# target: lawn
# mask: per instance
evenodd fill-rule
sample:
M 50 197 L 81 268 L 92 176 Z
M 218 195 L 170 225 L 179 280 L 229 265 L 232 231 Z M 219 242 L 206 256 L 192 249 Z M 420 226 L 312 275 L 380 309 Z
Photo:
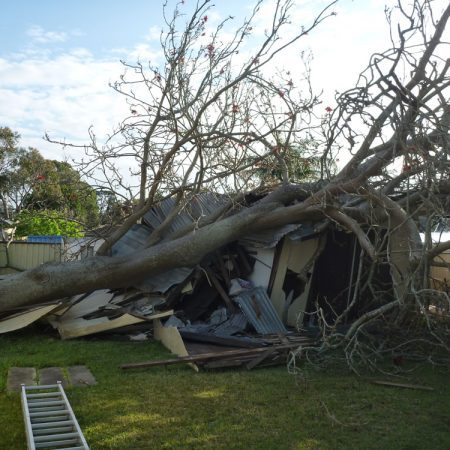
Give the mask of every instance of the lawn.
M 450 449 L 450 393 L 449 370 L 423 366 L 401 381 L 431 386 L 435 391 L 425 391 L 389 388 L 372 384 L 341 369 L 318 372 L 309 367 L 306 382 L 300 383 L 282 367 L 261 369 L 252 371 L 232 370 L 196 373 L 186 365 L 125 372 L 118 368 L 120 364 L 170 356 L 157 342 L 138 343 L 95 339 L 62 342 L 51 332 L 32 327 L 22 332 L 0 336 L 0 449 L 16 450 L 25 449 L 25 436 L 19 394 L 5 393 L 7 370 L 13 366 L 47 367 L 86 364 L 97 378 L 98 386 L 67 389 L 67 394 L 91 449 L 370 449 Z

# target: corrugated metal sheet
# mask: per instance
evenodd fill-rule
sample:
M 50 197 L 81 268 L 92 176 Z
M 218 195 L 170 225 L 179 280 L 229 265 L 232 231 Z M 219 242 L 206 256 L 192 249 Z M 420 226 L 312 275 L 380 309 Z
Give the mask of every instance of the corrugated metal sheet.
M 209 215 L 227 203 L 229 197 L 225 196 L 206 192 L 195 195 L 177 215 L 167 229 L 166 233 L 169 234 L 182 228 L 196 221 L 200 218 Z M 155 205 L 143 218 L 143 222 L 153 230 L 163 223 L 165 219 L 171 212 L 175 206 L 175 198 L 169 198 Z
M 58 262 L 63 260 L 64 248 L 64 244 L 33 243 L 21 242 L 12 242 L 9 246 L 8 250 L 9 256 L 9 264 L 6 255 L 6 243 L 0 243 L 0 265 L 4 267 L 8 266 L 20 270 L 27 270 L 38 266 L 46 262 Z
M 206 192 L 195 195 L 177 215 L 164 233 L 170 234 L 196 221 L 200 218 L 211 214 L 228 202 L 228 196 Z M 241 239 L 242 245 L 249 245 L 254 247 L 269 248 L 276 246 L 279 241 L 286 235 L 292 235 L 292 239 L 306 239 L 316 234 L 313 228 L 306 224 L 289 224 L 282 227 L 253 233 L 245 236 Z M 175 206 L 175 198 L 169 198 L 154 206 L 143 218 L 143 223 L 153 230 L 163 223 L 165 219 L 171 212 Z
M 191 268 L 182 267 L 180 268 L 176 268 L 164 273 L 150 277 L 139 283 L 134 284 L 134 288 L 135 287 L 142 291 L 146 293 L 151 293 L 155 292 L 164 293 L 171 287 L 182 282 L 192 273 L 193 269 Z
M 116 242 L 112 248 L 112 256 L 125 255 L 133 253 L 137 250 L 145 249 L 146 242 L 151 234 L 151 230 L 147 226 L 139 224 L 134 224 L 128 231 L 118 242 Z
M 300 225 L 298 224 L 289 224 L 282 227 L 275 229 L 270 229 L 258 232 L 253 233 L 245 236 L 241 238 L 239 242 L 246 246 L 250 246 L 260 248 L 270 248 L 275 247 L 280 240 L 286 235 L 299 229 Z
M 259 232 L 257 232 L 247 235 L 240 239 L 240 242 L 245 246 L 250 246 L 256 248 L 274 248 L 283 237 L 288 236 L 292 240 L 307 240 L 317 235 L 317 233 L 312 225 L 307 223 L 303 223 L 301 224 L 289 224 L 276 229 L 271 229 Z
M 136 224 L 112 247 L 112 256 L 131 254 L 137 250 L 145 248 L 146 243 L 153 230 L 163 223 L 166 218 L 172 211 L 175 206 L 175 198 L 169 198 L 154 206 L 143 218 L 143 224 Z M 194 196 L 184 208 L 175 217 L 165 232 L 169 234 L 190 224 L 202 217 L 210 214 L 226 203 L 227 199 L 225 196 L 221 196 L 210 193 L 201 193 Z M 134 286 L 145 292 L 165 292 L 172 286 L 178 284 L 187 278 L 193 270 L 192 268 L 181 267 L 149 278 Z
M 247 319 L 242 312 L 238 312 L 231 315 L 231 317 L 226 321 L 216 326 L 213 333 L 219 336 L 221 335 L 226 336 L 230 336 L 236 333 L 244 331 L 248 323 Z
M 264 334 L 283 333 L 287 333 L 287 330 L 278 316 L 265 290 L 259 286 L 251 290 L 243 292 L 234 298 L 234 299 L 238 304 L 242 311 L 258 333 Z
M 146 293 L 157 292 L 165 293 L 169 288 L 184 281 L 191 273 L 193 269 L 191 268 L 181 267 L 148 278 L 138 283 L 134 284 L 135 287 Z M 146 225 L 136 224 L 112 247 L 112 256 L 131 254 L 138 250 L 144 249 L 148 238 L 152 232 Z

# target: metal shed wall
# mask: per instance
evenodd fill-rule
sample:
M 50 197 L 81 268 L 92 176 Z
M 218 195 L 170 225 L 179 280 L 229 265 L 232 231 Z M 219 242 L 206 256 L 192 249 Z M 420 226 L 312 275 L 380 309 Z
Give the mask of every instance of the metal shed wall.
M 12 242 L 9 246 L 8 252 L 9 254 L 9 264 L 8 262 L 6 250 L 6 243 L 0 243 L 0 267 L 10 267 L 15 269 L 24 270 L 31 269 L 44 263 L 53 261 L 58 262 L 63 260 L 64 248 L 63 244 L 36 243 L 20 242 Z

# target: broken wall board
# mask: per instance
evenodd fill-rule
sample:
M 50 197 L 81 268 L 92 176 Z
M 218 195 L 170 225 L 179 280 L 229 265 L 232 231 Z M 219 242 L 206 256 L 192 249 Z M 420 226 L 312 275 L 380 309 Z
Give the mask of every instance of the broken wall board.
M 164 327 L 159 319 L 153 320 L 154 328 L 154 338 L 159 341 L 170 351 L 180 357 L 190 356 L 186 347 L 179 331 L 176 327 L 171 326 L 169 327 Z M 196 371 L 198 372 L 199 370 L 198 366 L 193 363 L 188 364 Z
M 174 354 L 178 356 L 188 356 L 188 352 L 185 346 L 182 338 L 177 328 L 172 326 L 166 327 L 163 326 L 160 320 L 154 320 L 154 335 L 155 339 L 159 341 L 169 350 Z
M 104 290 L 97 290 L 86 296 L 80 300 L 75 299 L 74 305 L 73 303 L 64 314 L 64 320 L 69 320 L 84 316 L 85 315 L 95 311 L 102 307 L 107 305 L 112 299 L 115 295 L 109 290 L 102 289 Z
M 147 317 L 139 317 L 126 313 L 115 319 L 110 320 L 106 317 L 104 317 L 88 320 L 80 318 L 69 320 L 67 321 L 61 320 L 57 322 L 57 328 L 63 340 L 84 336 L 91 334 L 112 330 L 139 323 L 150 321 L 155 319 L 172 315 L 174 311 L 166 311 Z
M 285 238 L 282 244 L 281 252 L 277 266 L 274 270 L 276 270 L 274 282 L 271 294 L 271 299 L 279 318 L 283 316 L 287 294 L 289 294 L 284 292 L 283 287 L 288 269 L 295 273 L 299 273 L 308 265 L 318 248 L 319 242 L 318 238 L 301 241 L 297 241 Z M 293 301 L 289 308 L 287 318 L 287 325 L 296 326 L 300 316 L 304 313 L 311 283 L 310 278 L 302 294 L 293 299 Z
M 255 286 L 262 286 L 267 290 L 269 283 L 271 273 L 274 260 L 275 250 L 274 248 L 258 248 L 246 247 L 247 250 L 255 260 L 255 262 L 252 273 L 250 274 L 249 279 L 253 282 Z
M 53 304 L 40 306 L 32 308 L 20 313 L 15 314 L 9 317 L 0 320 L 0 334 L 9 332 L 17 330 L 27 326 L 48 314 L 52 311 L 59 307 L 61 303 L 56 303 L 58 304 Z

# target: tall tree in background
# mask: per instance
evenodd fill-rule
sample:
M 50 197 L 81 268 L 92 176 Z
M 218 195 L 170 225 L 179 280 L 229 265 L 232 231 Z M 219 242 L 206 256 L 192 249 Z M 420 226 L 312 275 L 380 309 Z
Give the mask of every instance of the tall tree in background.
M 7 199 L 7 194 L 9 183 L 9 175 L 11 171 L 12 160 L 11 156 L 16 152 L 19 135 L 7 127 L 0 127 L 0 192 L 1 206 L 4 218 L 9 219 L 10 217 L 10 211 Z
M 0 180 L 2 207 L 2 211 L 5 218 L 24 221 L 26 217 L 28 225 L 24 229 L 31 230 L 30 214 L 34 212 L 39 214 L 41 222 L 47 216 L 50 221 L 58 220 L 70 220 L 79 222 L 78 229 L 95 227 L 99 222 L 99 214 L 95 190 L 88 184 L 81 180 L 80 174 L 67 163 L 45 159 L 38 150 L 31 148 L 25 149 L 18 146 L 19 136 L 8 128 L 2 128 L 2 133 L 5 137 L 2 155 L 2 167 Z

